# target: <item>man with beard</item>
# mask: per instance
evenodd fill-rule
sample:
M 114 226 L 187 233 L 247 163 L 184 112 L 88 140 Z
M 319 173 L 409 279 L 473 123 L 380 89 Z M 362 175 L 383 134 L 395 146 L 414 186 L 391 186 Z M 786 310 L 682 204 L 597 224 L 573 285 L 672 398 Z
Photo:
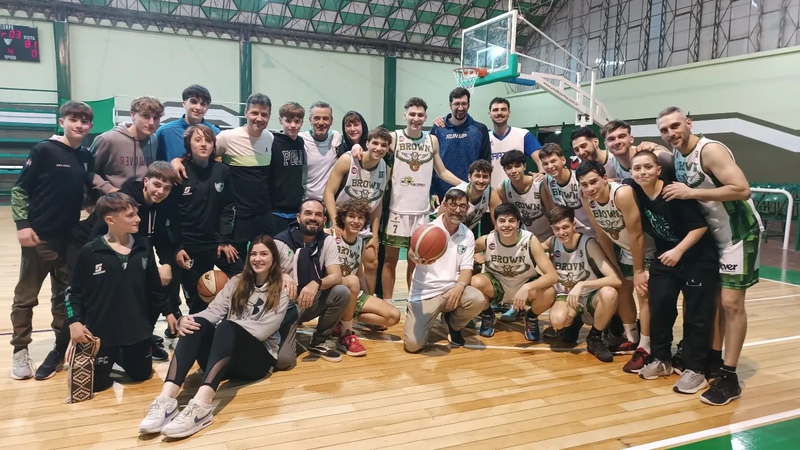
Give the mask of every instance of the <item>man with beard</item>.
M 602 127 L 601 132 L 606 147 L 613 157 L 612 161 L 616 178 L 622 180 L 633 179 L 630 170 L 633 156 L 640 151 L 651 151 L 657 156 L 661 169 L 661 178 L 667 181 L 674 181 L 674 165 L 672 153 L 662 146 L 649 142 L 642 142 L 637 146 L 633 146 L 634 138 L 631 133 L 631 128 L 629 124 L 623 121 L 613 120 Z
M 493 123 L 493 131 L 489 134 L 491 145 L 491 158 L 494 169 L 492 173 L 492 185 L 493 189 L 499 189 L 501 183 L 508 178 L 500 161 L 504 154 L 513 150 L 522 150 L 525 156 L 530 157 L 536 165 L 539 173 L 545 175 L 539 156 L 538 150 L 542 147 L 535 135 L 527 129 L 510 126 L 507 122 L 511 115 L 510 103 L 506 98 L 497 97 L 490 102 L 489 115 Z
M 319 318 L 308 348 L 310 354 L 331 362 L 341 362 L 341 355 L 327 345 L 327 341 L 341 318 L 350 301 L 350 290 L 342 284 L 342 273 L 338 248 L 334 237 L 324 232 L 325 212 L 322 202 L 317 199 L 308 199 L 303 202 L 297 215 L 297 222 L 291 224 L 287 230 L 277 234 L 275 240 L 284 274 L 291 277 L 291 281 L 284 277 L 290 298 L 297 298 L 297 312 L 288 312 L 280 331 L 282 341 L 277 364 L 279 369 L 294 365 L 292 358 L 296 358 L 296 346 L 295 337 L 297 324 Z
M 747 289 L 759 282 L 760 235 L 763 230 L 760 218 L 750 197 L 750 189 L 748 181 L 734 159 L 731 151 L 722 143 L 692 134 L 692 122 L 680 108 L 670 107 L 658 114 L 657 123 L 662 139 L 672 147 L 677 181 L 663 188 L 663 198 L 668 201 L 676 199 L 694 199 L 698 201 L 717 245 L 720 257 L 719 264 L 721 283 L 721 310 L 724 314 L 724 327 L 718 325 L 725 340 L 725 358 L 718 377 L 711 384 L 711 388 L 702 395 L 701 400 L 710 405 L 724 405 L 741 396 L 741 389 L 736 372 L 736 368 L 746 335 L 747 319 L 744 302 Z
M 311 130 L 299 132 L 305 144 L 307 166 L 304 177 L 305 193 L 305 198 L 323 199 L 324 190 L 334 164 L 337 158 L 337 149 L 342 142 L 342 134 L 335 130 L 331 130 L 333 117 L 332 112 L 332 107 L 326 102 L 319 101 L 312 104 L 309 109 Z
M 472 275 L 475 242 L 472 234 L 462 222 L 468 208 L 467 195 L 462 190 L 452 189 L 446 193 L 443 202 L 447 211 L 431 224 L 446 232 L 449 239 L 444 254 L 434 262 L 421 259 L 409 248 L 409 260 L 416 263 L 411 284 L 404 328 L 404 346 L 406 351 L 414 353 L 420 351 L 427 343 L 430 331 L 438 314 L 443 313 L 442 318 L 449 330 L 449 341 L 453 347 L 461 347 L 466 344 L 461 332 L 464 326 L 484 308 L 484 300 L 480 291 L 469 285 Z
M 469 165 L 474 161 L 480 159 L 491 161 L 491 149 L 488 130 L 485 125 L 474 120 L 468 113 L 470 105 L 470 91 L 460 87 L 453 90 L 449 95 L 449 104 L 452 112 L 443 119 L 443 126 L 438 126 L 435 122 L 429 134 L 438 138 L 441 158 L 448 170 L 461 179 L 467 179 Z M 432 195 L 441 198 L 453 185 L 434 174 L 431 190 Z
M 459 184 L 450 189 L 457 189 L 466 193 L 469 201 L 469 208 L 464 220 L 464 224 L 472 231 L 473 235 L 476 239 L 482 235 L 481 231 L 489 231 L 487 230 L 481 230 L 482 222 L 485 213 L 489 212 L 490 202 L 493 197 L 493 192 L 490 182 L 492 175 L 493 167 L 488 161 L 482 160 L 478 160 L 470 164 L 468 182 Z M 440 205 L 438 215 L 445 212 L 445 207 Z
M 618 178 L 615 171 L 614 156 L 606 150 L 600 148 L 598 137 L 590 127 L 585 126 L 576 129 L 572 132 L 570 138 L 573 151 L 581 161 L 593 160 L 599 162 L 605 169 L 607 176 L 612 179 Z

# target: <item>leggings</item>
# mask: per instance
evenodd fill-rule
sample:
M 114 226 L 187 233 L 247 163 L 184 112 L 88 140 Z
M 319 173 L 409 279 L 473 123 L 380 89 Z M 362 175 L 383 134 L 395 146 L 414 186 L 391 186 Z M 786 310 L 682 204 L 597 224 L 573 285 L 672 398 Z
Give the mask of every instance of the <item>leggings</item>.
M 204 371 L 202 385 L 207 385 L 216 391 L 222 380 L 231 379 L 254 381 L 265 377 L 276 362 L 265 345 L 236 323 L 225 319 L 216 326 L 203 318 L 194 318 L 201 328 L 188 336 L 181 337 L 175 350 L 165 381 L 181 386 L 195 361 Z

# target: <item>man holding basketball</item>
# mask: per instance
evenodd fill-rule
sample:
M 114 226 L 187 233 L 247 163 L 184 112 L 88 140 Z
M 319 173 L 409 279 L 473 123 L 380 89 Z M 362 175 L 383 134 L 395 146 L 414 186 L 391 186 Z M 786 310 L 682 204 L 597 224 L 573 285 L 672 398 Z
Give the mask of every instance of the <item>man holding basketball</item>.
M 414 248 L 409 248 L 409 260 L 413 260 L 416 264 L 410 289 L 404 331 L 404 345 L 407 352 L 418 352 L 426 345 L 430 331 L 438 314 L 443 313 L 443 320 L 448 327 L 451 346 L 460 347 L 466 344 L 461 332 L 462 328 L 483 309 L 484 301 L 481 292 L 469 285 L 472 277 L 475 242 L 471 232 L 462 222 L 468 209 L 467 195 L 462 190 L 452 189 L 445 194 L 444 200 L 445 212 L 423 230 L 424 235 L 414 242 L 417 248 L 425 248 L 426 252 L 436 254 L 443 249 L 441 256 L 433 261 L 426 260 L 417 255 Z M 436 242 L 441 236 L 441 230 L 445 233 L 446 243 Z M 435 227 L 440 231 L 429 229 Z

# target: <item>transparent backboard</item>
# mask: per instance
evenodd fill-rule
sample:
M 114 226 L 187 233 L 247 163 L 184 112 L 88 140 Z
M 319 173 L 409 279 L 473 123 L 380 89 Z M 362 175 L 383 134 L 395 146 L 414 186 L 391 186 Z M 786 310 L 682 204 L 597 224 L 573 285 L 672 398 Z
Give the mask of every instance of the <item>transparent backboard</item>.
M 515 56 L 516 20 L 517 11 L 510 11 L 499 16 L 466 29 L 462 33 L 462 50 L 461 67 L 469 67 L 486 68 L 489 75 L 497 74 L 491 78 L 501 75 L 510 75 L 516 68 L 512 62 L 516 60 Z

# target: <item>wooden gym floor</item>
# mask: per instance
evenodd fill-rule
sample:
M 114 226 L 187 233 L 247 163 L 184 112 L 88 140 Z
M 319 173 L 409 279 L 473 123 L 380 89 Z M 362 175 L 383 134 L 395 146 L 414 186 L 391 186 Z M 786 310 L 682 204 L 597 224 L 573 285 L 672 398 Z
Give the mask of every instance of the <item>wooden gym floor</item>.
M 442 327 L 432 337 L 437 343 L 420 355 L 406 354 L 402 349 L 402 326 L 396 326 L 384 333 L 365 333 L 366 358 L 345 357 L 339 364 L 301 356 L 297 367 L 252 384 L 223 384 L 215 401 L 215 424 L 188 439 L 168 443 L 159 436 L 140 438 L 136 429 L 146 407 L 159 392 L 169 363 L 155 363 L 155 376 L 141 384 L 118 384 L 88 402 L 65 405 L 66 388 L 64 371 L 48 381 L 10 380 L 11 347 L 0 358 L 0 449 L 50 449 L 79 448 L 118 449 L 144 447 L 221 449 L 392 448 L 570 448 L 615 449 L 633 447 L 681 436 L 800 408 L 800 357 L 797 353 L 800 317 L 800 287 L 764 279 L 746 295 L 750 329 L 738 370 L 745 387 L 742 399 L 723 407 L 706 406 L 698 400 L 699 394 L 686 396 L 673 393 L 671 387 L 678 377 L 647 382 L 620 370 L 628 357 L 616 357 L 614 363 L 604 364 L 585 352 L 585 326 L 578 346 L 570 349 L 557 341 L 532 345 L 521 336 L 522 322 L 506 325 L 498 321 L 496 336 L 487 340 L 467 331 L 468 348 L 449 349 Z M 9 311 L 18 274 L 19 249 L 8 207 L 0 209 L 0 264 L 2 276 L 0 332 L 5 340 L 10 338 Z M 36 363 L 40 363 L 54 342 L 49 328 L 49 285 L 46 281 L 34 317 L 34 341 L 30 349 Z M 190 375 L 180 404 L 185 404 L 200 382 L 198 375 Z M 680 326 L 675 328 L 675 342 L 681 336 Z M 547 316 L 543 314 L 541 327 L 547 327 Z M 394 298 L 406 298 L 399 288 Z

